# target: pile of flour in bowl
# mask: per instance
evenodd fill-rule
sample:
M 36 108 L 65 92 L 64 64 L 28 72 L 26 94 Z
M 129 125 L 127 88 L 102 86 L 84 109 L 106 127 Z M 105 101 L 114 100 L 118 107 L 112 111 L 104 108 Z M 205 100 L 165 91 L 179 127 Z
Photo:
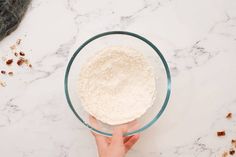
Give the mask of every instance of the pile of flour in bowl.
M 78 92 L 82 105 L 87 112 L 99 120 L 103 122 L 111 125 L 115 125 L 124 123 L 129 122 L 139 117 L 145 113 L 149 107 L 153 105 L 155 99 L 156 93 L 156 85 L 155 78 L 152 66 L 150 64 L 147 60 L 141 53 L 136 51 L 136 50 L 124 47 L 110 47 L 105 49 L 104 49 L 92 58 L 89 59 L 86 64 L 84 64 L 81 70 L 79 75 L 78 86 Z

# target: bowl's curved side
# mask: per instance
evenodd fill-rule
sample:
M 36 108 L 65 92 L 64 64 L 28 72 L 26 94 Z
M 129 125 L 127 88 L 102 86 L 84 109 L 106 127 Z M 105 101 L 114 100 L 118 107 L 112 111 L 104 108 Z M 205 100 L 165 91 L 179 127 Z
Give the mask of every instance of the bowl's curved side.
M 80 51 L 88 44 L 94 40 L 95 40 L 104 36 L 118 34 L 122 35 L 126 35 L 134 37 L 141 40 L 153 48 L 160 58 L 164 66 L 166 74 L 167 80 L 167 90 L 165 99 L 163 104 L 160 110 L 156 116 L 148 123 L 141 128 L 137 130 L 130 132 L 126 133 L 125 136 L 129 136 L 140 132 L 148 128 L 157 121 L 164 111 L 168 103 L 170 97 L 171 91 L 171 77 L 169 68 L 167 63 L 164 57 L 157 47 L 148 40 L 145 38 L 137 34 L 129 32 L 123 31 L 112 31 L 108 32 L 105 32 L 97 35 L 89 39 L 80 46 L 72 56 L 71 59 L 70 59 L 66 69 L 64 83 L 64 87 L 66 99 L 71 109 L 78 119 L 86 126 L 93 131 L 100 134 L 107 136 L 112 136 L 112 134 L 98 130 L 94 128 L 84 121 L 78 114 L 73 106 L 69 95 L 68 84 L 68 79 L 70 71 L 71 65 L 72 67 L 73 62 Z

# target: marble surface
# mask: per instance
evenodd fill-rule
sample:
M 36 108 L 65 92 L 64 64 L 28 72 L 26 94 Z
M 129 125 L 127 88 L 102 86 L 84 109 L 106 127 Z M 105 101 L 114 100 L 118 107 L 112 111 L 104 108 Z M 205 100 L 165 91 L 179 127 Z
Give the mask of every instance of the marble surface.
M 223 152 L 229 150 L 231 138 L 236 138 L 236 95 L 234 89 L 236 89 L 236 0 L 118 0 L 102 0 L 98 1 L 86 0 L 33 0 L 25 17 L 17 30 L 9 36 L 0 42 L 0 57 L 8 56 L 10 52 L 9 46 L 19 38 L 23 38 L 20 49 L 25 51 L 34 68 L 17 68 L 1 66 L 6 69 L 14 70 L 15 76 L 9 77 L 0 75 L 0 80 L 6 82 L 6 87 L 0 87 L 0 155 L 10 157 L 72 157 L 85 156 L 92 157 L 97 155 L 95 142 L 88 129 L 79 122 L 68 107 L 64 96 L 63 83 L 65 68 L 70 57 L 79 45 L 91 36 L 105 31 L 122 30 L 134 32 L 144 36 L 156 44 L 167 60 L 171 70 L 172 78 L 172 93 L 169 105 L 164 113 L 157 123 L 141 134 L 141 139 L 129 153 L 127 157 L 216 157 L 221 156 Z M 226 130 L 226 136 L 220 138 L 215 135 L 218 130 Z M 233 117 L 230 121 L 224 117 L 229 112 L 233 112 Z

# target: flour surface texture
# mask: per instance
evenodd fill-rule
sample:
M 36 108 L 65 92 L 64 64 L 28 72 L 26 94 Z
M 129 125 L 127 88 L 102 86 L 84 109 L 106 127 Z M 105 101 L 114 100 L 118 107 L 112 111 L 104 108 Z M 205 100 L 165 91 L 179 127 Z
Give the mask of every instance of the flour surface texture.
M 97 119 L 103 122 L 111 125 L 115 125 L 124 123 L 129 122 L 141 116 L 146 112 L 148 108 L 152 106 L 154 102 L 156 94 L 156 85 L 154 73 L 152 67 L 146 58 L 139 52 L 133 49 L 128 48 L 124 47 L 110 47 L 98 52 L 95 56 L 91 58 L 85 63 L 81 69 L 79 76 L 78 83 L 78 92 L 82 105 L 86 111 Z

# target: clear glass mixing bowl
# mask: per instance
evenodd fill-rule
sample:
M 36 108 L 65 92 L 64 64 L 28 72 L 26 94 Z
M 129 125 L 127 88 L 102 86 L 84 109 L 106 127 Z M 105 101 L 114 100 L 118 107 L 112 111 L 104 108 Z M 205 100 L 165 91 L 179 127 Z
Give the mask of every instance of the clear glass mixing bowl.
M 166 61 L 161 53 L 154 44 L 153 44 L 148 40 L 140 35 L 129 32 L 119 31 L 112 31 L 99 34 L 89 39 L 80 46 L 70 59 L 66 69 L 64 82 L 66 99 L 69 105 L 73 112 L 80 121 L 86 126 L 93 131 L 100 134 L 107 136 L 112 136 L 112 129 L 117 126 L 109 125 L 97 120 L 97 124 L 91 123 L 90 116 L 83 108 L 79 99 L 77 90 L 78 78 L 82 65 L 86 63 L 88 59 L 95 55 L 98 51 L 108 47 L 115 46 L 120 46 L 132 48 L 143 54 L 149 61 L 154 68 L 154 70 L 156 77 L 156 85 L 157 93 L 155 101 L 153 105 L 147 111 L 144 115 L 132 122 L 128 123 L 128 131 L 124 136 L 129 136 L 143 131 L 149 127 L 154 124 L 164 111 L 167 105 L 170 96 L 171 88 L 171 78 L 169 69 Z

